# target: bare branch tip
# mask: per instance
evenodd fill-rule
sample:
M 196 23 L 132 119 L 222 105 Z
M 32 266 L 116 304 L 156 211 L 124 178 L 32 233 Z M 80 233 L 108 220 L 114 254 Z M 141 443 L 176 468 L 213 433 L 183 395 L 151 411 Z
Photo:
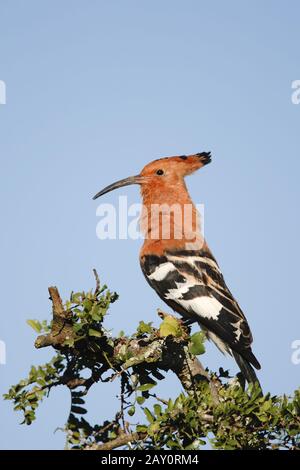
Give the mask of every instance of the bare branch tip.
M 99 293 L 100 289 L 100 279 L 97 271 L 94 267 L 93 270 L 93 272 L 96 282 L 95 294 Z

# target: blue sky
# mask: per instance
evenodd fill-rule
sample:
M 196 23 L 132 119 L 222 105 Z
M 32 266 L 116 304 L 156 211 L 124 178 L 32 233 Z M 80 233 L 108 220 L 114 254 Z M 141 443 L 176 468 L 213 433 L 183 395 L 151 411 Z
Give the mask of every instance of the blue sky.
M 35 334 L 25 323 L 28 318 L 51 318 L 47 287 L 55 283 L 65 297 L 70 291 L 93 288 L 92 267 L 97 268 L 103 281 L 120 294 L 120 300 L 113 305 L 107 324 L 117 332 L 122 329 L 131 334 L 140 319 L 158 324 L 156 309 L 164 305 L 145 282 L 137 261 L 141 240 L 98 240 L 96 236 L 96 204 L 90 197 L 104 186 L 116 180 L 139 172 L 146 163 L 160 156 L 191 153 L 211 150 L 213 162 L 186 182 L 195 201 L 205 204 L 205 232 L 207 240 L 223 271 L 227 282 L 246 314 L 254 334 L 254 351 L 262 364 L 260 378 L 265 390 L 274 393 L 290 393 L 299 386 L 300 365 L 291 363 L 291 342 L 300 338 L 299 317 L 299 197 L 300 105 L 291 104 L 292 81 L 300 79 L 299 60 L 299 1 L 210 1 L 87 1 L 72 0 L 40 2 L 36 0 L 7 2 L 0 0 L 0 79 L 7 84 L 7 104 L 0 105 L 1 211 L 1 300 L 0 339 L 7 344 L 7 365 L 0 365 L 0 394 L 28 373 L 29 365 L 43 363 L 51 357 L 52 351 L 33 349 Z M 65 435 L 55 429 L 65 423 L 69 409 L 68 391 L 58 389 L 52 392 L 39 411 L 37 421 L 29 428 L 20 426 L 21 416 L 12 411 L 11 403 L 0 401 L 0 414 L 5 425 L 0 442 L 0 448 L 63 448 Z M 98 423 L 114 415 L 118 385 L 112 384 L 93 389 L 87 402 L 93 410 L 92 418 Z M 233 360 L 224 358 L 213 345 L 208 345 L 202 361 L 212 369 L 222 366 L 236 372 Z M 105 196 L 105 202 L 117 204 L 119 195 L 127 193 L 129 203 L 139 202 L 138 187 L 130 187 Z M 160 395 L 173 397 L 181 390 L 177 380 L 172 376 L 161 386 Z

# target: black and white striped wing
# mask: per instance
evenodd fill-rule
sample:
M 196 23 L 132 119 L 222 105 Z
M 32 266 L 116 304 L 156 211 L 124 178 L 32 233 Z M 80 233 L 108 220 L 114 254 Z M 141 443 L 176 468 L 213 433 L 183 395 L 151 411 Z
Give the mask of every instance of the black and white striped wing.
M 186 318 L 194 319 L 207 331 L 209 338 L 213 340 L 222 352 L 228 352 L 235 351 L 239 353 L 257 368 L 261 368 L 251 350 L 252 336 L 247 320 L 226 285 L 222 274 L 216 261 L 209 251 L 182 251 L 170 252 L 163 256 L 145 255 L 141 261 L 142 270 L 148 282 L 161 298 L 165 302 L 173 309 Z

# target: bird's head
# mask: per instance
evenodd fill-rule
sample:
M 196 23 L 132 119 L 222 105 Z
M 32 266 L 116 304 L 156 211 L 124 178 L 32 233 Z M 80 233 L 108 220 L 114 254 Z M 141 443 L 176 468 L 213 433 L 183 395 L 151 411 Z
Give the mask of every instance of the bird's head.
M 133 176 L 123 179 L 111 184 L 100 191 L 92 198 L 95 199 L 111 191 L 124 186 L 135 184 L 140 184 L 144 188 L 164 188 L 171 187 L 173 183 L 183 180 L 184 177 L 191 174 L 211 162 L 211 156 L 210 152 L 196 153 L 198 154 L 167 157 L 152 161 L 143 168 L 139 175 Z

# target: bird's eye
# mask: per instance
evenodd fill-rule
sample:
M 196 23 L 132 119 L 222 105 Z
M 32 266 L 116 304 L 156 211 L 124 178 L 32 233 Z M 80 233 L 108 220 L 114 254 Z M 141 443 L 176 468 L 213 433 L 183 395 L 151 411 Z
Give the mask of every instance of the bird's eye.
M 163 176 L 164 172 L 162 169 L 158 169 L 156 172 L 156 174 L 161 176 L 162 174 Z

